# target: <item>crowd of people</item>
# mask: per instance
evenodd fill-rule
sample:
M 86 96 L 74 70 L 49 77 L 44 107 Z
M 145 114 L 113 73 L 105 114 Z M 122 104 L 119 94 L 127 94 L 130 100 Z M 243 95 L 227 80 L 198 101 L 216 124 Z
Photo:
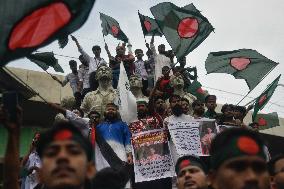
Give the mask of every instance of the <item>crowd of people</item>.
M 208 188 L 221 189 L 284 189 L 284 154 L 270 158 L 265 143 L 258 134 L 257 123 L 245 124 L 243 120 L 252 106 L 246 107 L 227 104 L 222 106 L 221 112 L 216 112 L 217 103 L 217 96 L 203 91 L 204 98 L 200 98 L 190 93 L 188 89 L 193 81 L 197 79 L 197 68 L 186 67 L 186 57 L 180 59 L 178 65 L 174 63 L 174 53 L 170 50 L 166 52 L 164 44 L 158 45 L 158 53 L 155 49 L 153 35 L 150 45 L 146 44 L 147 50 L 147 60 L 143 59 L 144 53 L 142 49 L 136 49 L 133 54 L 130 46 L 124 44 L 116 46 L 116 56 L 112 55 L 106 44 L 105 49 L 109 57 L 105 60 L 101 56 L 101 47 L 96 45 L 92 49 L 94 57 L 87 54 L 76 38 L 71 36 L 80 54 L 79 59 L 81 63 L 78 70 L 76 61 L 72 59 L 69 63 L 72 72 L 67 75 L 64 82 L 53 76 L 63 87 L 69 82 L 73 92 L 74 98 L 73 106 L 68 106 L 49 103 L 50 107 L 58 113 L 53 126 L 48 130 L 41 133 L 36 133 L 31 145 L 29 153 L 20 161 L 19 154 L 19 140 L 22 111 L 19 107 L 17 120 L 10 121 L 6 111 L 2 106 L 0 114 L 1 122 L 8 130 L 8 138 L 7 149 L 4 162 L 4 188 L 10 189 L 19 188 L 27 189 L 38 188 L 54 189 L 65 188 L 74 188 L 117 189 L 126 187 L 136 189 L 171 189 L 175 184 L 178 189 L 204 189 Z M 210 162 L 206 161 L 194 154 L 174 158 L 176 178 L 163 178 L 151 181 L 135 182 L 131 144 L 131 137 L 139 132 L 163 128 L 167 129 L 168 124 L 174 121 L 201 119 L 203 118 L 215 119 L 218 125 L 228 125 L 233 127 L 215 135 L 209 127 L 202 140 L 203 149 L 210 155 Z M 128 124 L 121 120 L 118 104 L 113 103 L 116 97 L 121 63 L 125 68 L 130 86 L 130 90 L 137 99 L 137 120 Z M 152 160 L 159 157 L 157 147 L 149 149 Z M 169 141 L 173 140 L 169 135 Z

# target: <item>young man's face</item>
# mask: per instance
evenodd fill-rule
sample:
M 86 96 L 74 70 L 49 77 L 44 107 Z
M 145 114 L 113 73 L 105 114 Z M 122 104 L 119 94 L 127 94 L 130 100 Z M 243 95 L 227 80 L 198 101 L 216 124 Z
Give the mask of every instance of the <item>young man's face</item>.
M 271 185 L 271 189 L 284 189 L 284 158 L 281 159 L 277 161 L 276 162 L 274 166 L 275 171 L 275 175 L 273 176 L 271 180 L 272 180 Z
M 237 119 L 243 119 L 244 116 L 242 112 L 238 110 L 234 110 L 233 114 L 234 112 L 234 118 Z
M 171 84 L 174 88 L 179 87 L 184 87 L 184 81 L 181 75 L 179 75 L 177 76 L 172 78 L 171 80 Z
M 99 123 L 100 121 L 100 115 L 99 115 L 96 113 L 92 113 L 91 115 L 90 113 L 89 119 L 90 117 L 90 122 L 93 123 Z
M 145 117 L 147 113 L 148 110 L 146 105 L 144 104 L 137 104 L 137 112 L 139 117 Z
M 229 105 L 225 110 L 224 112 L 224 116 L 227 118 L 233 118 L 234 114 L 233 107 L 232 109 Z
M 181 105 L 181 101 L 180 98 L 175 98 L 175 97 L 171 100 L 170 105 L 171 109 L 172 108 L 176 105 L 179 104 L 177 105 Z
M 136 54 L 134 55 L 138 58 L 136 59 L 140 59 L 138 60 L 142 59 L 143 55 L 144 57 L 143 51 L 138 51 L 134 53 Z
M 200 102 L 196 103 L 196 104 L 194 108 L 193 107 L 194 111 L 199 112 L 204 112 L 205 111 L 204 106 L 204 104 Z
M 101 49 L 97 48 L 96 47 L 93 51 L 94 55 L 96 56 L 100 56 L 101 52 Z
M 40 170 L 40 179 L 42 183 L 46 185 L 47 188 L 71 188 L 75 187 L 80 188 L 85 184 L 85 180 L 90 179 L 95 175 L 95 167 L 92 162 L 88 162 L 86 153 L 79 143 L 71 140 L 64 140 L 62 141 L 55 141 L 49 144 L 46 148 L 43 153 L 42 160 L 42 166 Z
M 137 106 L 137 110 L 147 111 L 145 110 L 147 110 L 147 106 L 144 104 L 138 104 Z
M 71 63 L 70 68 L 72 71 L 76 71 L 77 69 L 77 65 L 76 64 L 72 64 Z
M 211 111 L 215 110 L 216 106 L 217 106 L 216 101 L 216 99 L 209 98 L 206 103 L 207 104 L 205 104 L 208 110 L 213 110 Z
M 189 112 L 189 103 L 186 101 L 181 101 L 181 105 L 183 110 L 183 113 L 186 114 Z
M 211 178 L 211 183 L 214 189 L 270 189 L 269 180 L 269 176 L 265 160 L 257 156 L 243 156 L 234 158 L 233 158 L 224 162 L 209 178 Z
M 170 70 L 168 67 L 164 67 L 163 69 L 162 67 L 162 72 L 163 76 L 168 77 L 170 73 L 169 69 Z
M 105 117 L 110 120 L 116 119 L 117 117 L 118 111 L 116 107 L 112 106 L 107 106 L 106 109 L 105 113 Z
M 163 99 L 158 99 L 157 101 L 156 99 L 155 105 L 155 109 L 158 110 L 165 110 L 166 109 L 165 102 Z
M 158 46 L 158 52 L 161 53 L 165 53 L 165 46 L 162 44 Z
M 196 166 L 187 166 L 180 170 L 177 176 L 177 188 L 180 189 L 206 189 L 207 187 L 206 175 L 205 174 L 203 170 Z
M 125 55 L 125 48 L 121 46 L 120 46 L 116 48 L 116 52 L 118 56 Z
M 80 111 L 76 109 L 75 109 L 71 111 L 77 115 L 77 116 L 82 117 L 83 117 Z

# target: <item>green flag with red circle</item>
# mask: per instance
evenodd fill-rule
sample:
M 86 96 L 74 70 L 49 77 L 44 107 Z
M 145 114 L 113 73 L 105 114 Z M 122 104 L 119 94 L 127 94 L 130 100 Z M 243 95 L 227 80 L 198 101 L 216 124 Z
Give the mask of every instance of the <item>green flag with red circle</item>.
M 155 19 L 149 17 L 141 14 L 138 11 L 138 15 L 140 20 L 141 26 L 144 36 L 161 36 L 163 35 L 155 20 Z
M 195 80 L 188 86 L 189 87 L 185 90 L 195 96 L 196 98 L 202 102 L 205 102 L 205 97 L 210 94 L 208 92 L 208 91 L 203 89 L 201 83 L 199 81 Z
M 177 60 L 185 56 L 199 46 L 209 35 L 214 29 L 206 17 L 205 17 L 195 8 L 193 4 L 191 4 L 185 7 L 181 8 L 173 4 L 168 2 L 164 2 L 150 8 L 151 11 L 154 16 L 157 23 L 162 32 L 175 53 Z
M 113 18 L 109 16 L 102 13 L 100 13 L 100 18 L 102 23 L 101 24 L 103 35 L 105 36 L 109 34 L 118 39 L 125 42 L 126 43 L 128 42 L 128 38 L 125 34 L 121 29 L 119 23 Z
M 279 120 L 277 112 L 271 112 L 273 113 L 265 114 L 257 114 L 255 118 L 254 122 L 257 122 L 258 124 L 258 130 L 263 130 L 275 127 L 280 125 L 279 122 Z
M 31 54 L 27 56 L 28 59 L 36 64 L 44 70 L 46 71 L 47 69 L 51 67 L 57 72 L 65 73 L 60 65 L 59 66 L 58 59 L 56 59 L 53 52 L 41 52 L 39 53 Z
M 229 51 L 225 51 L 213 52 L 209 53 L 205 63 L 205 66 L 207 73 L 227 73 L 233 75 L 237 79 L 244 79 L 249 87 L 250 91 L 254 89 L 270 71 L 279 64 L 267 58 L 255 50 L 249 49 L 238 49 L 240 50 Z
M 279 80 L 281 76 L 280 74 L 273 82 L 269 85 L 268 86 L 264 92 L 257 98 L 256 99 L 254 106 L 254 111 L 252 116 L 252 120 L 255 121 L 258 111 L 263 109 L 268 102 L 272 96 L 274 92 L 278 85 Z
M 95 1 L 96 0 L 63 0 L 59 1 L 49 0 L 0 0 L 0 13 L 1 17 L 0 22 L 0 66 L 4 66 L 10 61 L 23 57 L 24 57 L 37 49 L 44 46 L 73 32 L 80 28 L 84 24 L 87 19 Z

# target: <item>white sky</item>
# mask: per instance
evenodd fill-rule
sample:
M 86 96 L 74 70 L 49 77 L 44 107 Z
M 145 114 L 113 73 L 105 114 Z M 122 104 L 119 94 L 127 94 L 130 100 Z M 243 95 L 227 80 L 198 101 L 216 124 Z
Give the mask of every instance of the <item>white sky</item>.
M 280 63 L 248 96 L 256 98 L 266 87 L 270 83 L 280 74 L 284 73 L 284 67 L 283 63 L 284 59 L 284 23 L 282 19 L 284 18 L 284 2 L 280 0 L 219 0 L 210 1 L 208 0 L 172 0 L 171 2 L 179 6 L 184 6 L 188 4 L 193 3 L 211 23 L 215 29 L 203 43 L 187 56 L 188 66 L 196 66 L 198 70 L 199 81 L 205 86 L 216 89 L 207 89 L 209 93 L 217 95 L 217 103 L 230 103 L 235 104 L 243 97 L 219 91 L 219 90 L 246 95 L 249 90 L 244 80 L 236 80 L 233 76 L 226 74 L 212 74 L 206 75 L 205 63 L 208 53 L 217 51 L 234 50 L 244 48 L 254 49 L 276 62 Z M 102 46 L 102 57 L 107 59 L 101 30 L 101 22 L 99 18 L 99 12 L 104 13 L 114 18 L 120 23 L 120 27 L 129 38 L 133 46 L 133 51 L 136 47 L 145 49 L 144 40 L 137 12 L 139 10 L 141 14 L 147 15 L 153 17 L 149 8 L 163 1 L 159 0 L 97 0 L 87 22 L 74 34 L 78 39 L 85 51 L 92 55 L 91 47 L 96 44 Z M 279 86 L 276 90 L 270 102 L 263 111 L 267 113 L 276 111 L 282 117 L 284 117 L 284 87 Z M 57 42 L 39 50 L 41 51 L 52 51 L 59 54 L 78 57 L 79 54 L 73 41 L 70 38 L 68 45 L 63 49 L 59 49 Z M 8 66 L 18 67 L 41 71 L 40 68 L 26 59 L 22 59 L 10 63 Z M 106 40 L 112 53 L 115 54 L 114 48 L 120 42 L 111 36 L 107 36 Z M 66 75 L 70 70 L 68 64 L 69 58 L 64 58 L 57 56 L 59 63 L 63 68 Z M 155 37 L 155 44 L 165 43 L 168 50 L 170 48 L 164 37 Z M 253 99 L 247 98 L 240 104 L 243 105 Z M 279 83 L 284 84 L 284 76 L 282 76 Z M 55 73 L 51 68 L 48 72 Z M 150 42 L 150 36 L 145 39 Z

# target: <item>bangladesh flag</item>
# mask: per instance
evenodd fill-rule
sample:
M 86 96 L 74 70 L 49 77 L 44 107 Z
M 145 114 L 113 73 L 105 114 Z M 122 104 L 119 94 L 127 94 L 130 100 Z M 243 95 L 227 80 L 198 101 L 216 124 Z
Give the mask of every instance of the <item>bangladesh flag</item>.
M 37 49 L 50 43 L 55 40 L 67 35 L 79 29 L 86 21 L 95 1 L 96 0 L 62 0 L 58 1 L 50 0 L 0 0 L 0 13 L 1 17 L 0 22 L 1 29 L 0 30 L 0 66 L 5 66 L 9 61 L 24 57 Z
M 141 25 L 144 36 L 153 36 L 153 35 L 157 36 L 161 36 L 163 35 L 155 20 L 156 19 L 151 18 L 147 16 L 145 16 L 139 13 L 139 10 L 138 13 L 140 20 Z
M 210 94 L 207 92 L 209 91 L 202 89 L 202 87 L 201 83 L 196 80 L 194 80 L 189 86 L 187 89 L 187 92 L 191 93 L 193 95 L 199 100 L 202 102 L 205 102 L 205 97 Z
M 127 37 L 124 33 L 120 28 L 119 23 L 113 18 L 102 13 L 100 13 L 100 18 L 102 22 L 101 24 L 103 35 L 105 36 L 109 34 L 110 34 L 114 37 L 125 42 L 126 43 L 128 42 L 128 38 Z
M 58 41 L 59 47 L 63 49 L 68 43 L 68 35 L 64 36 L 63 37 L 58 39 Z
M 183 7 L 183 9 L 194 11 L 197 13 L 200 13 L 200 11 L 195 7 L 193 3 L 189 4 Z
M 31 61 L 35 63 L 44 70 L 46 71 L 49 67 L 53 67 L 53 68 L 56 72 L 60 72 L 64 73 L 63 69 L 62 68 L 58 63 L 58 60 L 54 57 L 54 53 L 52 52 L 43 52 L 41 53 L 37 53 L 28 55 L 27 58 Z
M 158 25 L 170 45 L 175 53 L 178 60 L 182 57 L 186 56 L 186 55 L 192 51 L 202 43 L 209 35 L 214 29 L 207 19 L 195 8 L 193 4 L 188 5 L 182 8 L 178 7 L 173 4 L 168 2 L 158 4 L 150 9 L 155 18 Z
M 252 116 L 253 120 L 254 122 L 256 117 L 256 116 L 259 110 L 262 110 L 264 107 L 268 102 L 272 96 L 278 84 L 279 80 L 281 76 L 280 74 L 266 89 L 258 98 L 257 97 L 254 105 L 254 111 Z
M 267 114 L 257 114 L 255 119 L 254 122 L 257 122 L 259 126 L 258 129 L 261 130 L 272 128 L 280 125 L 279 123 L 279 119 L 277 113 L 275 112 Z
M 237 79 L 245 79 L 250 91 L 254 89 L 270 71 L 279 64 L 267 58 L 259 53 L 255 50 L 249 49 L 238 49 L 240 50 L 229 51 L 211 52 L 208 56 L 205 63 L 205 67 L 208 73 L 227 73 L 233 75 Z

